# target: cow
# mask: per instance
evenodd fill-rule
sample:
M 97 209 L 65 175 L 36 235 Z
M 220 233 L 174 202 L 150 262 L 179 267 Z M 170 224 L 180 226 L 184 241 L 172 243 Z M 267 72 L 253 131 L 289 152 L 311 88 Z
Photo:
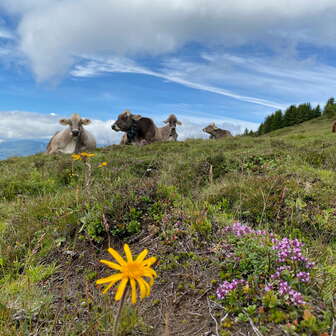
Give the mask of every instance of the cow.
M 216 139 L 224 137 L 231 137 L 232 135 L 230 131 L 221 129 L 216 126 L 215 123 L 213 123 L 207 126 L 208 127 L 203 128 L 203 132 L 210 134 L 210 139 Z
M 182 123 L 181 122 L 177 120 L 176 115 L 172 114 L 163 122 L 168 125 L 157 129 L 157 136 L 158 140 L 156 141 L 176 141 L 178 136 L 177 132 L 176 131 L 176 126 L 178 125 L 182 125 Z
M 174 115 L 170 115 L 166 121 L 163 121 L 168 124 L 161 128 L 157 128 L 152 119 L 144 117 L 140 115 L 133 115 L 130 111 L 126 110 L 123 113 L 119 115 L 117 121 L 110 127 L 115 131 L 121 131 L 125 132 L 121 140 L 120 144 L 138 144 L 140 145 L 147 144 L 158 141 L 173 141 L 177 139 L 176 126 L 181 124 Z
M 332 132 L 334 132 L 335 134 L 336 130 L 336 121 L 335 121 L 332 126 Z
M 66 126 L 70 126 L 65 129 L 61 131 L 56 132 L 52 137 L 48 143 L 46 152 L 47 154 L 62 153 L 69 153 L 67 154 L 78 153 L 84 151 L 94 150 L 96 147 L 96 141 L 93 135 L 89 131 L 85 130 L 83 126 L 91 123 L 91 120 L 87 119 L 82 119 L 79 114 L 73 114 L 69 120 L 64 118 L 59 120 L 59 124 Z

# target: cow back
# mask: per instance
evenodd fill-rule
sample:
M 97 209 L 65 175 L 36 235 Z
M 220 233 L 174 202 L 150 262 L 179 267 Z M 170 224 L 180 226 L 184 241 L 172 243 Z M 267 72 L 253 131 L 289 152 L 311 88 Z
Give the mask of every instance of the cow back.
M 149 118 L 144 117 L 136 121 L 136 130 L 137 138 L 140 140 L 144 139 L 145 140 L 149 142 L 151 142 L 154 140 L 156 132 L 156 128 L 154 122 Z

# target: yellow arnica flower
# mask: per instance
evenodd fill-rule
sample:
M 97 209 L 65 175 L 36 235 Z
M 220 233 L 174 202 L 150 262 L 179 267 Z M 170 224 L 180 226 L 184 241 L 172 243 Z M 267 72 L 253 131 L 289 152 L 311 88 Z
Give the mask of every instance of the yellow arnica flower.
M 112 248 L 109 248 L 108 251 L 118 263 L 116 263 L 106 260 L 100 260 L 100 262 L 115 270 L 121 272 L 105 278 L 100 279 L 95 282 L 98 284 L 108 284 L 102 293 L 105 293 L 115 284 L 120 281 L 114 300 L 118 301 L 122 298 L 128 285 L 131 287 L 131 301 L 134 305 L 137 301 L 137 284 L 139 287 L 141 299 L 150 295 L 150 288 L 154 282 L 154 278 L 158 276 L 155 271 L 150 267 L 156 262 L 156 257 L 151 257 L 145 260 L 148 253 L 147 249 L 143 250 L 134 261 L 131 251 L 128 245 L 124 244 L 124 249 L 126 256 L 126 261 L 122 258 L 118 252 Z M 149 283 L 144 279 L 145 278 L 149 278 Z
M 101 162 L 103 163 L 99 164 L 98 168 L 100 168 L 106 166 L 107 166 L 107 162 Z
M 96 155 L 92 153 L 83 152 L 79 154 L 83 157 L 93 157 Z
M 81 160 L 81 155 L 79 154 L 72 154 L 72 159 L 75 160 Z

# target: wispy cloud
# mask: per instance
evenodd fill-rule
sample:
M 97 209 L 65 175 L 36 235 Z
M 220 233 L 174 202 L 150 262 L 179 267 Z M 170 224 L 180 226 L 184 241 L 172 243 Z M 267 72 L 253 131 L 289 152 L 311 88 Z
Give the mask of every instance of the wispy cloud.
M 11 40 L 15 38 L 14 34 L 12 32 L 5 28 L 0 26 L 0 39 L 7 39 Z
M 177 75 L 175 71 L 170 72 L 162 72 L 154 71 L 138 65 L 132 61 L 133 60 L 117 57 L 113 57 L 105 59 L 100 58 L 88 61 L 85 65 L 78 65 L 71 71 L 71 75 L 75 77 L 90 77 L 97 76 L 104 73 L 132 73 L 153 76 L 188 87 L 199 90 L 201 90 L 221 95 L 246 102 L 275 108 L 282 108 L 282 105 L 274 102 L 258 98 L 241 95 L 222 88 L 204 84 L 185 79 Z M 179 75 L 183 75 L 180 71 Z
M 155 70 L 142 66 L 129 59 L 120 57 L 84 57 L 85 64 L 78 65 L 71 71 L 71 75 L 77 77 L 92 77 L 107 73 L 119 72 L 123 73 L 133 73 L 152 76 L 188 87 L 221 95 L 241 101 L 273 108 L 274 109 L 283 109 L 292 104 L 307 102 L 325 102 L 336 90 L 336 67 L 322 63 L 315 57 L 300 58 L 295 55 L 283 53 L 281 57 L 272 55 L 230 54 L 226 52 L 202 53 L 198 59 L 191 61 L 182 56 L 178 57 L 163 58 Z M 244 95 L 240 92 L 250 92 L 259 97 Z M 264 97 L 271 98 L 276 97 L 280 104 Z

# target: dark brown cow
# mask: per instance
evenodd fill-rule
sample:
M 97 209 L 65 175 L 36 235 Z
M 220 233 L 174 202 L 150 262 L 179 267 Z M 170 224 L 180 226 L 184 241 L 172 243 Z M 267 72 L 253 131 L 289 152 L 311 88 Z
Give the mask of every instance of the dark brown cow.
M 203 132 L 210 134 L 210 139 L 216 139 L 224 137 L 231 137 L 232 135 L 230 131 L 221 129 L 216 126 L 215 123 L 213 123 L 207 126 L 208 127 L 203 128 Z
M 139 115 L 133 115 L 130 111 L 126 111 L 119 115 L 117 121 L 112 125 L 112 129 L 116 131 L 122 131 L 126 133 L 122 138 L 121 144 L 146 144 L 158 141 L 176 141 L 177 137 L 176 129 L 176 125 L 181 125 L 181 122 L 177 120 L 176 115 L 170 115 L 166 121 L 163 121 L 168 124 L 161 128 L 157 128 L 152 120 L 152 119 L 143 117 Z
M 156 128 L 153 121 L 149 118 L 146 118 L 139 115 L 134 115 L 129 111 L 127 110 L 122 113 L 111 127 L 115 131 L 121 131 L 126 133 L 121 140 L 121 144 L 132 144 L 130 143 L 139 144 L 145 144 L 153 142 L 155 135 Z
M 332 132 L 334 132 L 335 134 L 336 130 L 336 121 L 335 121 L 332 126 Z

